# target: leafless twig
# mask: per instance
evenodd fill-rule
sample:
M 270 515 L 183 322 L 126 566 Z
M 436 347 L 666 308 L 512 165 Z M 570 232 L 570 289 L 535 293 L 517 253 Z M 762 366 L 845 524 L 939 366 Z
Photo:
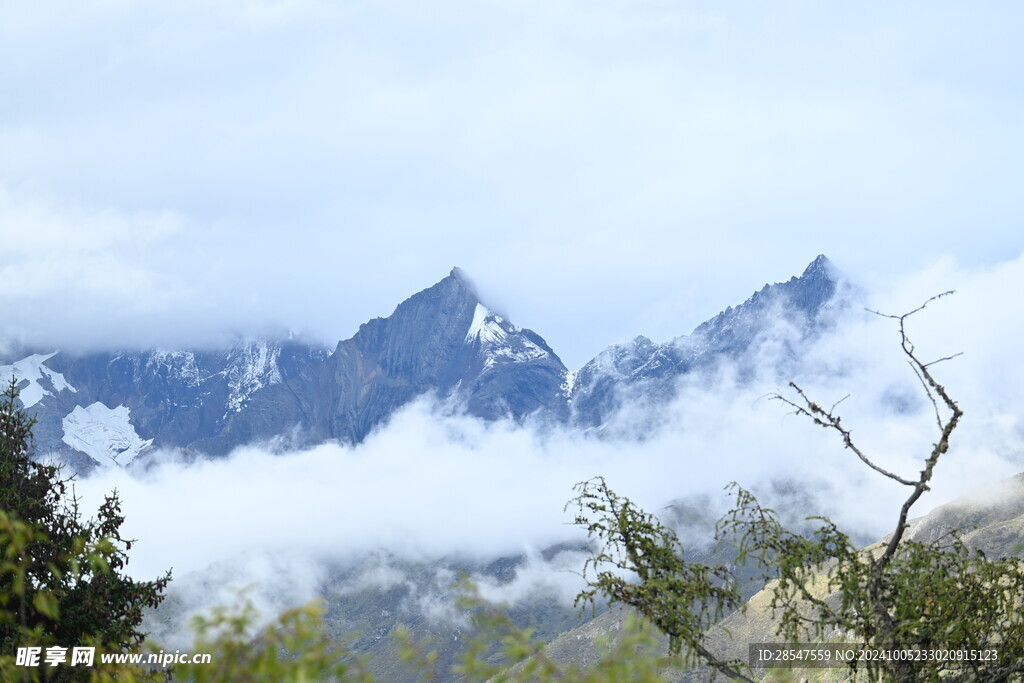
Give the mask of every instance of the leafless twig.
M 795 390 L 803 403 L 802 405 L 780 394 L 775 394 L 772 398 L 791 406 L 796 414 L 809 417 L 814 423 L 827 429 L 834 429 L 841 435 L 845 447 L 853 451 L 858 457 L 862 461 L 872 469 L 893 480 L 907 486 L 915 486 L 916 482 L 906 479 L 879 466 L 870 460 L 853 441 L 851 431 L 841 425 L 841 417 L 835 414 L 832 409 L 826 410 L 807 397 L 806 393 L 794 382 L 790 382 L 789 386 Z M 833 409 L 846 398 L 845 397 L 833 405 Z

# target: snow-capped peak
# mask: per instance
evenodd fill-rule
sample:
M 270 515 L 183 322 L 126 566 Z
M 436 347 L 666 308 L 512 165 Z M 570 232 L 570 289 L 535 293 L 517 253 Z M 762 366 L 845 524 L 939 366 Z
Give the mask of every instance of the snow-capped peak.
M 465 339 L 470 344 L 479 342 L 484 358 L 485 369 L 492 367 L 500 362 L 528 362 L 545 356 L 547 352 L 536 344 L 519 328 L 506 321 L 481 304 L 477 302 L 473 318 Z

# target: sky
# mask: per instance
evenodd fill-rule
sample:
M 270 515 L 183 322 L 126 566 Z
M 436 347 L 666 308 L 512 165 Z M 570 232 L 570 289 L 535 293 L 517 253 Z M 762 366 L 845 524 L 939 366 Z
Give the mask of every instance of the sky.
M 660 341 L 681 334 L 762 286 L 797 274 L 821 252 L 852 278 L 877 292 L 892 289 L 930 268 L 990 269 L 1014 260 L 1024 251 L 1022 48 L 1024 9 L 1013 3 L 744 3 L 544 0 L 393 2 L 285 0 L 41 2 L 0 5 L 0 298 L 5 338 L 55 347 L 205 344 L 227 332 L 253 333 L 274 325 L 305 332 L 332 345 L 460 265 L 473 279 L 486 304 L 541 334 L 571 368 L 578 368 L 608 344 L 643 334 Z

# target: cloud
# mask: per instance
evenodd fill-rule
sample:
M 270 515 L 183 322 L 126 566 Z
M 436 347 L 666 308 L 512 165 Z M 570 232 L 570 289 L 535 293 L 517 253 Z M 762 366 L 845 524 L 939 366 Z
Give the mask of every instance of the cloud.
M 580 591 L 585 588 L 582 568 L 591 554 L 581 550 L 564 550 L 553 554 L 550 558 L 546 558 L 536 551 L 527 549 L 523 563 L 518 567 L 510 580 L 500 581 L 486 574 L 470 575 L 482 599 L 497 604 L 518 604 L 543 600 L 553 600 L 562 605 L 572 605 Z
M 254 610 L 248 633 L 254 635 L 287 609 L 308 603 L 320 597 L 328 568 L 315 558 L 304 554 L 292 555 L 255 550 L 211 564 L 202 571 L 175 574 L 160 610 L 147 613 L 143 627 L 150 640 L 166 648 L 186 648 L 194 642 L 195 631 L 190 627 L 194 617 L 201 615 L 209 617 L 214 607 L 238 610 L 248 603 Z

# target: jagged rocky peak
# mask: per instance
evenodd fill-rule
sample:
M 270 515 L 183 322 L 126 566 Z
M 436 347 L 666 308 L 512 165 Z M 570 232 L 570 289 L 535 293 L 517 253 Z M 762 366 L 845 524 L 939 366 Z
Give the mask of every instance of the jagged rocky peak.
M 739 306 L 731 307 L 697 327 L 692 336 L 698 338 L 717 338 L 715 345 L 733 348 L 747 346 L 760 329 L 764 327 L 771 312 L 776 306 L 782 306 L 792 313 L 802 314 L 808 323 L 815 323 L 824 308 L 835 296 L 841 276 L 839 271 L 824 254 L 817 256 L 805 269 L 799 277 L 793 276 L 788 281 L 775 284 L 766 284 Z
M 819 254 L 806 268 L 800 277 L 803 278 L 822 278 L 836 281 L 840 275 L 838 270 L 832 262 L 823 254 Z
M 554 354 L 545 342 L 533 332 L 519 327 L 481 301 L 476 288 L 464 270 L 454 266 L 448 276 L 398 305 L 391 316 L 370 321 L 361 327 L 358 335 L 376 343 L 383 341 L 384 336 L 403 335 L 415 329 L 421 340 L 448 340 L 476 348 L 485 357 L 485 366 L 490 367 L 499 362 L 523 362 Z
M 812 318 L 818 315 L 821 309 L 833 299 L 843 278 L 842 274 L 836 266 L 824 255 L 820 254 L 812 261 L 798 278 L 794 277 L 790 281 L 779 286 L 784 293 L 790 298 L 790 303 Z
M 322 432 L 328 437 L 357 442 L 401 405 L 427 392 L 464 405 L 470 413 L 487 418 L 520 417 L 542 409 L 559 411 L 560 388 L 566 368 L 537 334 L 517 327 L 481 302 L 473 285 L 462 269 L 454 268 L 444 279 L 401 302 L 390 316 L 365 322 L 353 338 L 340 342 L 329 363 L 329 370 L 321 385 L 332 397 L 329 402 L 344 409 L 330 417 Z
M 453 295 L 463 299 L 471 300 L 478 303 L 480 299 L 476 288 L 472 281 L 465 271 L 458 266 L 454 266 L 446 277 L 439 282 L 435 287 L 444 285 Z
M 454 266 L 449 273 L 448 277 L 452 278 L 474 292 L 475 296 L 475 289 L 472 283 L 463 269 L 457 266 Z
M 426 369 L 433 378 L 451 354 L 456 337 L 456 330 L 464 331 L 468 327 L 476 301 L 471 291 L 456 276 L 450 275 L 432 286 L 413 295 L 400 303 L 389 316 L 374 318 L 361 325 L 353 338 L 339 342 L 335 356 L 378 358 L 386 374 L 415 375 Z

